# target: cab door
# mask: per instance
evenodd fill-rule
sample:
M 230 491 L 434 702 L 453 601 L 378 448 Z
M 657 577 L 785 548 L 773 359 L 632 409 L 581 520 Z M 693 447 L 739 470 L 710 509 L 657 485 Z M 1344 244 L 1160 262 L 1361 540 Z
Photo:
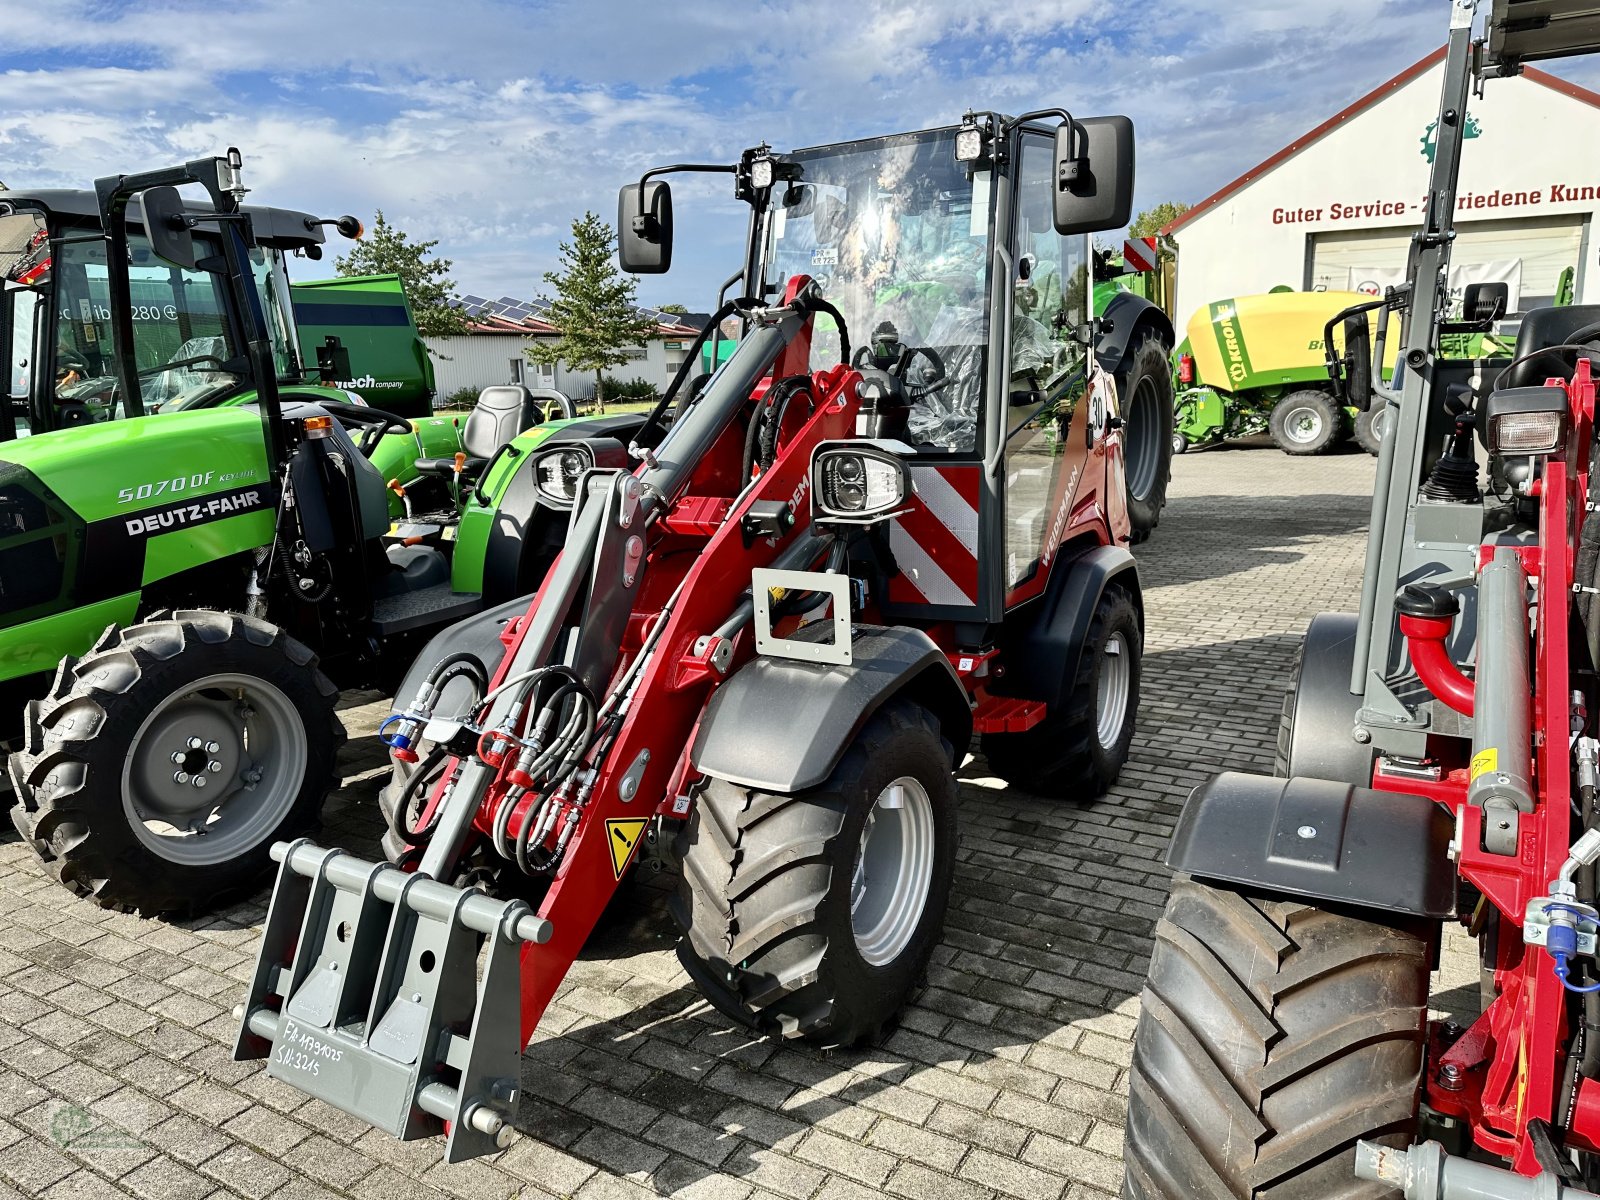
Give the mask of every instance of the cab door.
M 1054 151 L 1052 137 L 1028 130 L 1021 134 L 1014 195 L 1011 243 L 1013 269 L 1005 398 L 1003 473 L 1004 546 L 1002 568 L 1005 604 L 1008 609 L 1042 592 L 1053 556 L 1065 536 L 1086 477 L 1104 468 L 1103 454 L 1095 449 L 1096 424 L 1106 421 L 1106 398 L 1091 388 L 1088 346 L 1090 289 L 1089 242 L 1086 235 L 1062 236 L 1053 226 Z

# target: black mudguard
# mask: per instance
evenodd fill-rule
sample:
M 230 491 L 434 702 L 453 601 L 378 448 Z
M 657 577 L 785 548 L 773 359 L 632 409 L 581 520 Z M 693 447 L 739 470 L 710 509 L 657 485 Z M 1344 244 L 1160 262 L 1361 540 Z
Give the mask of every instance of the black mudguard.
M 1291 702 L 1293 716 L 1286 749 L 1286 777 L 1303 776 L 1361 785 L 1371 782 L 1374 751 L 1369 743 L 1359 743 L 1352 737 L 1363 698 L 1350 693 L 1349 686 L 1358 620 L 1356 614 L 1324 613 L 1313 618 L 1302 642 L 1299 672 Z
M 1456 915 L 1456 873 L 1447 853 L 1454 825 L 1446 809 L 1424 798 L 1310 778 L 1281 779 L 1227 771 L 1194 790 L 1182 812 L 1169 845 L 1167 861 L 1172 868 L 1203 879 L 1405 915 L 1444 919 Z
M 852 640 L 852 663 L 844 666 L 762 656 L 750 661 L 715 691 L 702 718 L 690 760 L 700 773 L 766 792 L 792 794 L 823 783 L 872 714 L 893 696 L 904 695 L 931 710 L 959 762 L 971 738 L 972 716 L 967 694 L 945 655 L 923 631 L 909 628 L 857 625 Z
M 1076 678 L 1085 635 L 1105 589 L 1114 584 L 1130 592 L 1143 620 L 1142 595 L 1134 556 L 1123 546 L 1097 546 L 1072 554 L 1069 548 L 1055 564 L 1044 595 L 1032 605 L 1008 616 L 999 641 L 1007 674 L 991 688 L 996 694 L 1041 701 L 1051 706 L 1065 703 L 1072 683 Z
M 1109 374 L 1118 375 L 1129 353 L 1138 346 L 1147 330 L 1161 335 L 1169 351 L 1175 345 L 1173 325 L 1163 311 L 1149 300 L 1127 292 L 1118 292 L 1111 298 L 1100 318 L 1111 320 L 1109 331 L 1102 326 L 1094 347 L 1094 354 L 1101 368 Z

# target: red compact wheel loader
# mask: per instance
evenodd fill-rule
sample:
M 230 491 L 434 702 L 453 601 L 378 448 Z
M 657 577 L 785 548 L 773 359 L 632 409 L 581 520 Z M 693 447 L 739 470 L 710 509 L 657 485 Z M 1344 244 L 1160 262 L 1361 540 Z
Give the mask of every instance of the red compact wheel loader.
M 873 1037 L 894 1017 L 939 939 L 957 848 L 955 770 L 976 731 L 997 773 L 1041 792 L 1088 800 L 1112 784 L 1129 751 L 1138 696 L 1143 604 L 1129 540 L 1116 390 L 1092 352 L 1088 235 L 1128 220 L 1134 133 L 1126 117 L 1078 119 L 1052 109 L 1015 118 L 971 114 L 960 126 L 778 155 L 761 146 L 730 167 L 654 170 L 621 192 L 621 260 L 629 271 L 667 270 L 673 239 L 668 170 L 727 170 L 758 224 L 730 314 L 745 324 L 733 356 L 693 389 L 680 380 L 628 446 L 596 443 L 542 465 L 538 486 L 572 497 L 569 536 L 536 595 L 454 626 L 422 653 L 382 734 L 398 763 L 386 800 L 394 861 L 374 863 L 302 840 L 273 848 L 281 867 L 241 1021 L 235 1057 L 267 1059 L 268 1073 L 405 1139 L 447 1132 L 452 1163 L 505 1146 L 516 1115 L 520 1054 L 605 905 L 644 846 L 679 865 L 680 960 L 713 1005 L 762 1032 L 840 1046 Z M 548 883 L 537 908 L 511 895 L 525 878 Z
M 1343 314 L 1350 375 L 1332 373 L 1358 397 L 1371 387 L 1367 309 L 1404 312 L 1404 348 L 1378 459 L 1360 613 L 1318 615 L 1307 630 L 1280 727 L 1278 778 L 1226 773 L 1197 788 L 1179 816 L 1167 858 L 1177 874 L 1155 941 L 1135 1039 L 1125 1153 L 1125 1197 L 1470 1200 L 1594 1197 L 1600 1178 L 1600 967 L 1596 963 L 1600 764 L 1600 541 L 1594 431 L 1600 304 L 1524 312 L 1513 356 L 1454 361 L 1441 351 L 1442 338 L 1488 332 L 1507 310 L 1505 284 L 1468 286 L 1461 319 L 1449 319 L 1448 272 L 1467 110 L 1474 83 L 1520 72 L 1523 62 L 1600 50 L 1600 10 L 1584 0 L 1453 0 L 1433 170 L 1405 285 Z M 1452 991 L 1446 1019 L 1430 1020 L 1430 982 L 1447 922 L 1462 925 L 1480 953 L 1480 986 Z M 1555 143 L 1555 161 L 1586 162 L 1590 147 Z

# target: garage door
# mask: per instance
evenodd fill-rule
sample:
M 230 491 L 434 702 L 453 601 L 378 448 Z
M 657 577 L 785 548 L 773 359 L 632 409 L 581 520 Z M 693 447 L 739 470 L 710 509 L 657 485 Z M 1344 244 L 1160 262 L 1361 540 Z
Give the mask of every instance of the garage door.
M 1477 279 L 1507 279 L 1511 284 L 1517 312 L 1549 304 L 1555 298 L 1562 272 L 1571 266 L 1578 270 L 1577 287 L 1581 289 L 1585 220 L 1581 215 L 1460 223 L 1452 253 L 1452 290 L 1459 292 L 1462 284 Z M 1332 232 L 1311 235 L 1307 285 L 1312 290 L 1373 290 L 1367 284 L 1386 285 L 1402 281 L 1414 227 Z

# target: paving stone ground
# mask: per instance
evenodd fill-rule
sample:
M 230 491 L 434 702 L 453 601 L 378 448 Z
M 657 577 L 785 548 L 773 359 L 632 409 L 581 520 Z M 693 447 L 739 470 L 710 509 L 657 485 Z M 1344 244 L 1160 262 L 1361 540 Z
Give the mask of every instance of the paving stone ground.
M 1171 501 L 1154 540 L 1140 551 L 1148 629 L 1134 756 L 1113 794 L 1087 803 L 1055 803 L 1003 787 L 977 758 L 963 766 L 960 862 L 945 935 L 923 993 L 884 1046 L 830 1056 L 753 1039 L 708 1009 L 676 965 L 662 877 L 631 884 L 618 898 L 558 996 L 525 1060 L 519 1141 L 497 1157 L 446 1168 L 437 1141 L 401 1144 L 265 1076 L 257 1064 L 229 1062 L 233 1018 L 258 938 L 266 894 L 208 920 L 159 922 L 106 913 L 50 884 L 14 834 L 0 840 L 0 1197 L 249 1198 L 566 1195 L 586 1200 L 667 1195 L 707 1200 L 847 1200 L 884 1194 L 916 1200 L 1087 1200 L 1117 1191 L 1128 1063 L 1142 973 L 1169 879 L 1159 857 L 1179 806 L 1191 788 L 1219 769 L 1270 770 L 1278 709 L 1299 634 L 1317 611 L 1352 609 L 1358 592 L 1373 461 L 1358 453 L 1295 461 L 1266 446 L 1188 454 L 1176 462 Z M 377 857 L 375 742 L 352 737 L 344 787 L 329 807 L 323 840 Z M 1463 1013 L 1472 1007 L 1470 947 L 1449 943 L 1435 1005 Z M 369 732 L 383 704 L 353 694 L 344 715 L 353 732 Z

